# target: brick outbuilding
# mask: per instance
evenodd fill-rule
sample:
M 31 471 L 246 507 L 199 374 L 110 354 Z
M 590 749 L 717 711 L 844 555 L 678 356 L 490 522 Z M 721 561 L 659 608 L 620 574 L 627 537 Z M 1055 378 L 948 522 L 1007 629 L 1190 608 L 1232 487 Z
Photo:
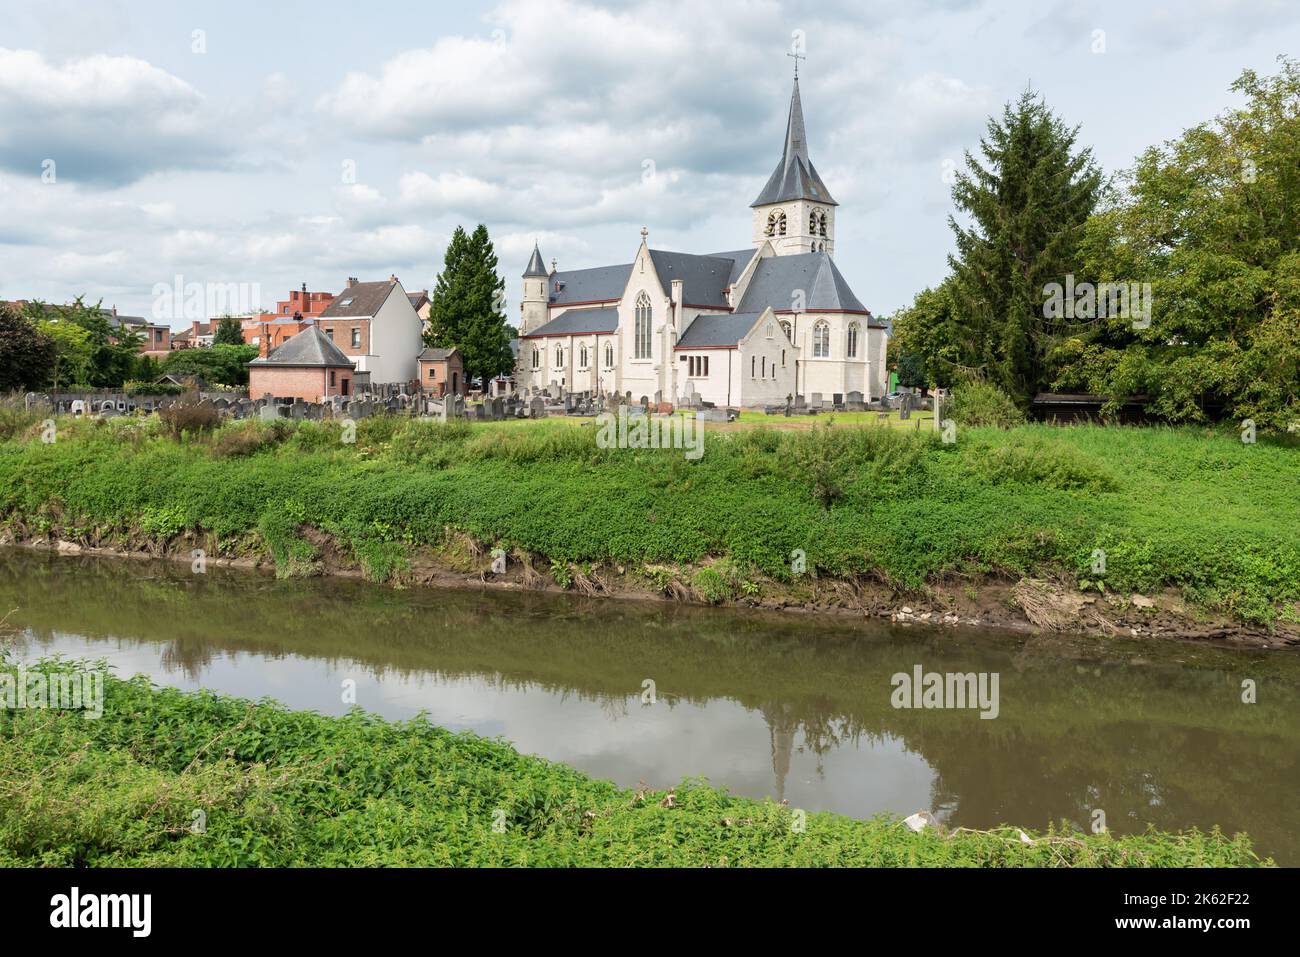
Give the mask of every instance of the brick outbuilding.
M 353 363 L 314 325 L 293 336 L 267 356 L 249 362 L 249 395 L 254 398 L 269 394 L 277 398 L 297 398 L 312 402 L 334 395 L 352 395 Z

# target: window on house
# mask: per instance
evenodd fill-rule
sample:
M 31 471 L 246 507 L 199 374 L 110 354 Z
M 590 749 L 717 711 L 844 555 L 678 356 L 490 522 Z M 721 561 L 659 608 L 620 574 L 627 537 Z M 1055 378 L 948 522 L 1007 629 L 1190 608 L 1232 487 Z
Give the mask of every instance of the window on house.
M 559 368 L 563 366 L 563 346 L 557 346 L 555 352 L 555 367 Z
M 354 328 L 351 329 L 351 346 L 358 349 L 361 345 L 361 332 L 360 328 Z
M 767 374 L 766 357 L 764 356 L 761 360 L 761 373 L 762 377 L 766 378 Z
M 784 367 L 786 366 L 786 350 L 783 349 L 781 352 L 781 366 Z
M 588 367 L 589 357 L 588 349 L 585 345 L 580 348 L 579 363 L 579 368 L 585 371 Z
M 691 356 L 688 361 L 688 377 L 708 377 L 708 364 L 709 360 L 707 356 Z
M 756 357 L 751 356 L 751 378 L 756 378 Z
M 334 340 L 334 329 L 331 327 L 324 330 L 326 335 L 332 343 Z
M 813 356 L 820 358 L 828 358 L 830 354 L 830 333 L 829 324 L 824 321 L 818 321 L 814 327 L 813 332 Z
M 643 290 L 637 298 L 635 315 L 634 338 L 634 359 L 647 359 L 651 357 L 651 325 L 652 311 L 650 298 Z
M 436 379 L 436 367 L 430 366 L 428 370 L 428 377 L 431 381 Z
M 858 353 L 859 326 L 857 322 L 853 322 L 849 324 L 847 335 L 847 344 L 846 353 L 848 358 L 856 358 Z
M 779 324 L 787 339 L 792 339 L 792 327 L 789 321 L 782 320 Z
M 329 383 L 330 387 L 334 387 L 336 384 L 336 370 L 329 370 Z
M 605 348 L 605 366 L 607 369 L 613 367 L 614 363 L 614 350 L 612 344 L 607 344 Z
M 531 367 L 535 370 L 540 368 L 540 351 L 537 346 L 533 346 L 531 354 Z

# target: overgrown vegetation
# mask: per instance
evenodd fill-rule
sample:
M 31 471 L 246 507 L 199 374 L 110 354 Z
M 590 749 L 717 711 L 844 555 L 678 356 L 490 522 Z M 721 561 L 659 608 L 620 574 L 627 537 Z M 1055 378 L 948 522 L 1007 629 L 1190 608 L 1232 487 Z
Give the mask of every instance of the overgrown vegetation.
M 378 417 L 357 422 L 355 443 L 345 443 L 338 423 L 226 423 L 211 433 L 180 428 L 178 440 L 158 418 L 124 417 L 107 421 L 59 419 L 57 441 L 47 444 L 30 428 L 0 445 L 0 515 L 16 537 L 67 535 L 84 544 L 164 548 L 176 534 L 196 533 L 226 554 L 271 553 L 284 574 L 313 572 L 322 544 L 379 580 L 400 580 L 417 548 L 448 549 L 456 534 L 532 556 L 572 584 L 574 565 L 669 565 L 690 571 L 727 559 L 738 577 L 703 574 L 695 591 L 718 601 L 747 581 L 792 580 L 795 551 L 805 553 L 807 573 L 825 578 L 869 575 L 911 590 L 946 576 L 984 574 L 1093 579 L 1094 551 L 1103 549 L 1107 590 L 1146 593 L 1173 586 L 1198 605 L 1259 623 L 1300 618 L 1300 498 L 1294 442 L 1264 438 L 1249 446 L 1234 432 L 1190 429 L 1021 426 L 1006 430 L 959 427 L 955 445 L 945 445 L 934 434 L 829 425 L 789 432 L 760 428 L 707 435 L 705 456 L 693 463 L 674 451 L 599 449 L 590 428 L 567 420 L 476 426 Z
M 30 709 L 0 710 L 0 786 L 10 798 L 0 804 L 0 866 L 1255 866 L 1261 863 L 1245 835 L 1155 832 L 1121 837 L 1055 831 L 1024 835 L 1012 827 L 983 832 L 913 833 L 893 818 L 860 821 L 828 813 L 797 814 L 789 807 L 730 795 L 694 779 L 667 791 L 622 789 L 558 764 L 519 754 L 505 743 L 439 729 L 421 719 L 397 724 L 357 711 L 338 718 L 206 693 L 151 688 L 143 677 L 132 680 L 107 679 L 103 718 L 87 722 L 79 713 Z M 45 669 L 69 670 L 70 662 L 45 662 Z

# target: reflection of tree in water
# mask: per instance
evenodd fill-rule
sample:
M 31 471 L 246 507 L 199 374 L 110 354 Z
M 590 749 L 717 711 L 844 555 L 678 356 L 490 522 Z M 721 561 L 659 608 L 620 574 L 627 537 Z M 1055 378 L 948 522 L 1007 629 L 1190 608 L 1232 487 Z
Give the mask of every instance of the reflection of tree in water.
M 785 796 L 796 749 L 814 754 L 819 776 L 827 753 L 863 741 L 899 741 L 934 771 L 932 811 L 948 812 L 954 824 L 1040 826 L 1066 817 L 1086 827 L 1093 804 L 1101 803 L 1111 827 L 1213 825 L 1250 830 L 1261 843 L 1296 848 L 1296 813 L 1284 796 L 1300 790 L 1296 721 L 1300 665 L 1292 658 L 1160 645 L 888 630 L 888 625 L 802 620 L 660 604 L 584 601 L 533 594 L 389 590 L 343 580 L 283 582 L 228 574 L 197 576 L 128 563 L 90 563 L 17 554 L 0 559 L 0 609 L 19 608 L 11 623 L 30 630 L 29 655 L 60 632 L 137 647 L 157 644 L 162 665 L 200 683 L 216 659 L 241 652 L 268 660 L 293 657 L 421 684 L 467 679 L 507 691 L 545 691 L 562 700 L 595 701 L 611 723 L 639 712 L 642 680 L 656 680 L 659 707 L 728 700 L 761 714 L 769 732 L 770 763 L 778 800 Z M 980 720 L 976 712 L 896 710 L 889 705 L 889 676 L 917 663 L 929 670 L 1002 673 L 1002 712 L 997 720 Z M 1269 697 L 1248 709 L 1239 703 L 1239 672 L 1268 679 Z M 1137 648 L 1154 666 L 1134 664 Z

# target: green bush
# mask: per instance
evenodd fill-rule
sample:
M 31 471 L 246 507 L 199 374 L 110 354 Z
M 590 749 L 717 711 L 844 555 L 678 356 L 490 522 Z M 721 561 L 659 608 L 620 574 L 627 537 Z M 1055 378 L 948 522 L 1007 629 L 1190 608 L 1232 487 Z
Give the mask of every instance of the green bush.
M 947 404 L 939 413 L 945 418 L 950 418 L 959 425 L 970 427 L 992 426 L 1005 429 L 1024 423 L 1024 416 L 1011 397 L 995 385 L 987 382 L 971 381 L 959 385 L 954 388 Z

